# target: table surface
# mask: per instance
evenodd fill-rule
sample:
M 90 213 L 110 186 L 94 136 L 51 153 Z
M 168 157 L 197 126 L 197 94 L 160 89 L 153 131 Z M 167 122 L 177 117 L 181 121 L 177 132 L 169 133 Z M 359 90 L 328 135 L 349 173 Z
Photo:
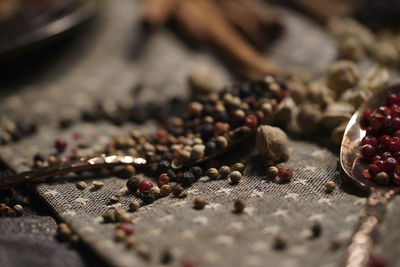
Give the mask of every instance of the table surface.
M 152 259 L 151 264 L 157 266 L 163 249 L 171 248 L 176 256 L 173 267 L 184 257 L 194 258 L 205 266 L 264 266 L 271 263 L 277 266 L 337 266 L 345 255 L 345 244 L 335 252 L 329 249 L 332 239 L 348 240 L 354 229 L 358 214 L 366 200 L 357 190 L 339 180 L 337 173 L 337 153 L 310 141 L 304 140 L 290 140 L 291 158 L 285 165 L 294 170 L 294 180 L 286 185 L 263 181 L 263 172 L 251 160 L 240 185 L 232 186 L 225 181 L 201 181 L 189 188 L 190 194 L 186 200 L 165 198 L 142 208 L 134 214 L 137 241 L 151 251 Z M 78 117 L 80 110 L 92 107 L 100 100 L 117 101 L 131 97 L 132 88 L 140 84 L 146 89 L 132 100 L 136 103 L 161 103 L 174 97 L 185 99 L 189 96 L 185 79 L 191 69 L 201 64 L 214 67 L 227 85 L 233 78 L 208 49 L 193 50 L 165 28 L 150 37 L 140 51 L 131 51 L 137 42 L 140 1 L 119 0 L 105 2 L 101 14 L 73 37 L 46 50 L 40 50 L 27 62 L 10 71 L 0 81 L 0 114 L 16 119 L 21 118 L 37 121 L 39 126 L 38 133 L 17 143 L 0 148 L 0 157 L 18 171 L 26 169 L 26 160 L 36 152 L 51 153 L 55 137 L 65 137 L 73 144 L 72 134 L 78 132 L 92 144 L 102 143 L 113 133 L 123 133 L 135 127 L 148 127 L 129 124 L 119 127 L 103 122 L 95 124 L 79 123 L 67 130 L 60 131 L 57 126 L 60 116 Z M 100 223 L 99 218 L 108 207 L 108 198 L 122 188 L 126 181 L 115 177 L 95 177 L 106 184 L 99 192 L 78 191 L 73 180 L 41 184 L 33 189 L 38 205 L 27 209 L 29 214 L 20 218 L 8 218 L 0 220 L 1 237 L 0 248 L 0 266 L 51 266 L 97 266 L 107 263 L 114 266 L 148 266 L 139 256 L 113 241 L 113 225 Z M 306 67 L 314 76 L 320 75 L 336 57 L 333 40 L 318 26 L 295 12 L 279 8 L 286 27 L 286 34 L 265 53 L 285 69 Z M 396 198 L 389 206 L 387 215 L 380 229 L 375 254 L 385 253 L 394 267 L 400 261 L 399 246 L 400 232 L 391 229 L 397 229 L 400 212 L 397 208 L 400 200 Z M 67 221 L 85 243 L 77 249 L 72 249 L 54 239 L 56 223 L 54 219 Z M 289 247 L 284 252 L 272 249 L 272 238 L 279 232 L 288 237 Z M 204 195 L 210 203 L 204 211 L 194 211 L 191 206 L 193 198 L 198 195 Z M 232 202 L 238 198 L 245 199 L 248 206 L 244 215 L 232 214 Z M 306 236 L 311 226 L 318 221 L 323 227 L 322 237 L 310 240 Z M 333 194 L 324 193 L 324 185 L 331 179 L 340 186 Z M 125 193 L 120 204 L 125 208 L 134 197 Z

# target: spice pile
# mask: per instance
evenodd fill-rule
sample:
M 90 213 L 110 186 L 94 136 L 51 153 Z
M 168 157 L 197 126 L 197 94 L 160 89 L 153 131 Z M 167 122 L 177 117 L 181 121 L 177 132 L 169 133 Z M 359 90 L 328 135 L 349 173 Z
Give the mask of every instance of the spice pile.
M 336 39 L 337 43 L 337 48 L 339 57 L 355 61 L 359 61 L 369 56 L 378 62 L 388 66 L 399 67 L 400 57 L 400 36 L 398 32 L 392 31 L 386 29 L 375 33 L 365 26 L 353 19 L 349 18 L 344 18 L 334 18 L 329 21 L 328 27 Z
M 361 118 L 360 123 L 362 128 L 367 131 L 366 136 L 362 139 L 360 151 L 363 159 L 369 164 L 368 169 L 363 172 L 366 178 L 371 178 L 378 183 L 384 185 L 391 183 L 396 185 L 400 185 L 400 167 L 398 164 L 400 157 L 400 94 L 390 93 L 387 97 L 385 105 L 378 108 L 372 111 L 370 108 L 366 108 Z
M 290 93 L 290 99 L 289 97 L 284 100 L 288 114 L 293 113 L 280 121 L 289 125 L 289 130 L 299 133 L 304 136 L 310 136 L 310 134 L 322 134 L 325 132 L 329 135 L 332 143 L 336 145 L 340 145 L 344 131 L 348 122 L 355 110 L 375 92 L 380 89 L 388 83 L 389 75 L 387 70 L 382 67 L 374 67 L 363 73 L 359 69 L 355 63 L 347 60 L 340 60 L 333 63 L 327 72 L 326 76 L 321 79 L 310 81 L 305 75 L 297 73 L 287 75 L 284 80 Z

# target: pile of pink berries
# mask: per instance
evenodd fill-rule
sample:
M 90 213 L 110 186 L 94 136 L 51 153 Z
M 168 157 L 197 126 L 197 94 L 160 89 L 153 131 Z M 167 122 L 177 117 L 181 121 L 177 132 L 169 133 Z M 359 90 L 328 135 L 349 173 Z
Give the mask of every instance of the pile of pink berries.
M 366 130 L 366 135 L 362 140 L 360 150 L 363 160 L 369 164 L 367 169 L 363 171 L 364 177 L 372 179 L 380 184 L 387 184 L 391 183 L 396 185 L 400 185 L 400 100 L 400 93 L 396 95 L 392 93 L 387 96 L 385 105 L 375 109 L 372 112 L 370 108 L 366 108 L 361 118 L 360 122 L 362 129 Z

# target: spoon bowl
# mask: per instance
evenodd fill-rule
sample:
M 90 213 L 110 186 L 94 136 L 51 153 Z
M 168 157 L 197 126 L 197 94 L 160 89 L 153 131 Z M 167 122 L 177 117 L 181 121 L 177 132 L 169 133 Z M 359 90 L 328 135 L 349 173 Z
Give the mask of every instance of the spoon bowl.
M 384 104 L 389 93 L 396 93 L 400 92 L 400 81 L 390 86 L 384 88 L 376 93 L 356 111 L 350 120 L 346 128 L 341 145 L 340 158 L 340 164 L 347 179 L 360 188 L 370 193 L 365 206 L 361 212 L 357 226 L 348 248 L 346 261 L 343 266 L 350 267 L 364 267 L 368 265 L 374 241 L 373 235 L 377 228 L 385 213 L 387 205 L 394 195 L 400 192 L 400 186 L 390 185 L 380 185 L 376 183 L 370 178 L 366 178 L 363 174 L 363 170 L 368 169 L 368 164 L 363 161 L 359 148 L 361 141 L 366 134 L 365 130 L 361 129 L 360 123 L 360 119 L 366 107 L 372 110 Z

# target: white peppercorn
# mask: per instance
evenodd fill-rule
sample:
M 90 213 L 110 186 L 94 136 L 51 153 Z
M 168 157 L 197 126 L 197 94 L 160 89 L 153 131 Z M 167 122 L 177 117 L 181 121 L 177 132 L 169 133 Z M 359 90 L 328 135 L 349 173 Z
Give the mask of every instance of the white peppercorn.
M 289 157 L 288 143 L 288 139 L 285 133 L 279 128 L 267 125 L 258 126 L 256 142 L 256 147 L 259 155 L 263 156 L 274 161 L 287 161 Z

